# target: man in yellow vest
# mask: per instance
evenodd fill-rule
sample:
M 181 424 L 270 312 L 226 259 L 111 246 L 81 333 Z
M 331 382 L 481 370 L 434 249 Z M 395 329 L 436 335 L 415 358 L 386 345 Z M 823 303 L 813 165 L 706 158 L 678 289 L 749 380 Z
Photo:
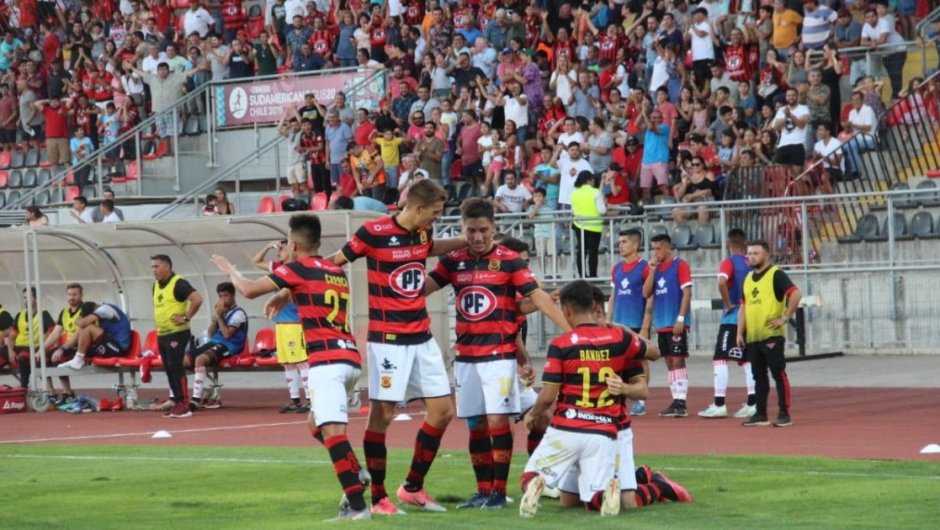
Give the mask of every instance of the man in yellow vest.
M 47 311 L 43 311 L 41 317 L 38 313 L 35 288 L 30 288 L 28 294 L 26 289 L 23 290 L 23 302 L 25 309 L 19 312 L 14 320 L 12 331 L 7 337 L 7 343 L 8 351 L 12 352 L 16 357 L 19 365 L 20 383 L 24 388 L 29 386 L 32 364 L 30 360 L 30 345 L 40 353 L 45 354 L 43 336 L 54 328 L 55 322 Z M 32 337 L 30 333 L 30 324 L 32 324 Z M 32 322 L 29 322 L 28 318 L 32 318 Z
M 793 424 L 789 414 L 790 400 L 790 385 L 785 371 L 786 363 L 784 352 L 786 324 L 797 310 L 801 297 L 801 292 L 792 282 L 786 273 L 770 262 L 768 242 L 760 240 L 747 243 L 747 260 L 753 271 L 748 274 L 743 285 L 743 297 L 738 317 L 737 344 L 746 351 L 747 360 L 751 362 L 756 394 L 756 413 L 744 422 L 743 426 L 766 426 L 770 424 L 767 413 L 767 404 L 769 393 L 768 368 L 775 382 L 778 397 L 779 411 L 774 427 L 785 427 Z
M 184 279 L 173 272 L 171 258 L 163 254 L 151 255 L 151 266 L 155 281 L 153 288 L 153 297 L 154 317 L 156 326 L 158 350 L 163 362 L 169 384 L 171 407 L 165 413 L 165 417 L 176 418 L 183 418 L 192 416 L 186 394 L 187 382 L 184 366 L 184 356 L 192 338 L 191 331 L 191 319 L 198 311 L 203 301 L 201 295 Z
M 60 312 L 55 326 L 45 341 L 45 351 L 52 352 L 49 358 L 50 364 L 57 365 L 69 361 L 76 353 L 75 348 L 65 348 L 67 341 L 76 335 L 78 328 L 77 323 L 82 315 L 83 293 L 83 286 L 77 283 L 73 283 L 66 286 L 66 298 L 67 306 Z M 74 400 L 75 395 L 70 385 L 70 377 L 64 376 L 59 378 L 64 392 L 56 401 L 56 407 L 69 403 Z M 51 396 L 54 392 L 51 380 L 47 380 L 47 387 Z

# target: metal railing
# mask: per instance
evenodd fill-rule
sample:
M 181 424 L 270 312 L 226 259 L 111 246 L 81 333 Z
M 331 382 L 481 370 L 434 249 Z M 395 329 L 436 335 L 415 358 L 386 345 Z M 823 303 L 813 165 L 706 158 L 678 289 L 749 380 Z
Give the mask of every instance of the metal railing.
M 268 153 L 272 153 L 275 160 L 275 167 L 279 167 L 277 163 L 279 159 L 278 148 L 286 141 L 286 137 L 277 136 L 260 147 L 240 161 L 234 164 L 211 179 L 206 181 L 184 195 L 178 197 L 165 207 L 153 214 L 153 219 L 161 219 L 166 218 L 184 206 L 189 205 L 193 207 L 193 216 L 199 216 L 201 201 L 207 190 L 211 189 L 220 182 L 226 180 L 234 180 L 235 188 L 236 212 L 243 211 L 243 204 L 239 202 L 242 172 L 247 168 L 255 168 L 262 165 L 262 160 Z M 277 176 L 281 174 L 275 170 Z

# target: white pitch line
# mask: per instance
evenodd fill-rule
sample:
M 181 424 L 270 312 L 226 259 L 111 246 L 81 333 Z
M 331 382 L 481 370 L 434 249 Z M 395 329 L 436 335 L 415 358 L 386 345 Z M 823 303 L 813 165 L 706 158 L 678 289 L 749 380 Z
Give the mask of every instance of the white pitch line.
M 151 436 L 158 431 L 150 431 L 146 432 L 121 433 L 64 437 L 38 438 L 0 441 L 0 444 L 12 444 L 45 442 L 66 441 L 74 441 L 115 438 L 137 436 Z M 177 434 L 207 432 L 244 429 L 272 427 L 291 425 L 299 425 L 306 424 L 306 421 L 295 421 L 293 422 L 280 422 L 260 424 L 234 425 L 230 426 L 195 428 L 189 429 L 171 430 L 171 434 Z
M 798 475 L 865 478 L 896 478 L 900 479 L 923 478 L 940 480 L 940 475 L 912 475 L 888 473 L 843 472 L 837 471 L 819 471 L 805 470 L 801 471 L 776 469 L 767 470 L 763 469 L 756 470 L 752 469 L 726 468 L 684 467 L 680 467 L 664 466 L 663 469 L 671 471 L 698 473 L 733 473 L 744 474 L 765 473 L 783 475 Z

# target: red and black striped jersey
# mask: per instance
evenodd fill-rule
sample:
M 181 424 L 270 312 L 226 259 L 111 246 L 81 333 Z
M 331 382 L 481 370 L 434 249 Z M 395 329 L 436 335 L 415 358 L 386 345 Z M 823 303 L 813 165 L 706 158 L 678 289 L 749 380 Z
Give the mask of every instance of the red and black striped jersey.
M 321 57 L 328 58 L 331 51 L 334 38 L 332 33 L 325 29 L 313 31 L 308 41 L 314 53 L 319 54 Z
M 398 344 L 420 344 L 430 339 L 430 319 L 427 313 L 424 292 L 426 261 L 433 246 L 432 236 L 425 228 L 410 232 L 402 227 L 393 215 L 365 222 L 341 250 L 344 257 L 351 262 L 361 257 L 367 257 L 368 302 L 369 314 L 368 341 Z
M 551 425 L 557 429 L 602 435 L 615 438 L 620 427 L 624 407 L 622 399 L 608 394 L 606 379 L 612 375 L 623 373 L 628 361 L 632 359 L 641 359 L 645 356 L 646 344 L 637 337 L 618 327 L 603 327 L 592 324 L 584 324 L 554 339 L 550 344 L 543 373 L 543 383 L 560 385 L 559 395 Z
M 332 262 L 318 257 L 306 257 L 277 267 L 268 277 L 277 287 L 290 289 L 302 323 L 307 350 L 311 366 L 326 364 L 342 363 L 360 367 L 361 359 L 354 339 L 350 333 L 347 309 L 350 297 L 349 285 L 343 269 Z
M 630 359 L 627 361 L 621 376 L 624 382 L 629 382 L 629 380 L 644 373 L 643 365 L 640 359 Z M 621 397 L 622 407 L 622 411 L 619 423 L 619 430 L 625 430 L 631 427 L 631 417 L 629 413 L 630 409 L 626 404 L 626 398 Z
M 468 249 L 461 249 L 441 257 L 434 269 L 429 273 L 429 277 L 440 286 L 453 285 L 456 299 L 456 361 L 477 362 L 497 359 L 516 358 L 515 338 L 519 330 L 517 293 L 526 297 L 539 288 L 537 281 L 523 259 L 515 252 L 501 245 L 494 245 L 489 252 L 479 257 L 472 255 Z

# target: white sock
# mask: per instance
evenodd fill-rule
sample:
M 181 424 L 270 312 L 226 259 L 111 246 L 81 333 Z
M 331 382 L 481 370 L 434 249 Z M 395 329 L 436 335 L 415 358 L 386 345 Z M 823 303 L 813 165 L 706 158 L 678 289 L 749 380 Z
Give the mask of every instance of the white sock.
M 293 365 L 285 365 L 285 376 L 289 391 L 291 400 L 300 398 L 300 377 L 297 368 Z
M 203 392 L 204 383 L 206 376 L 206 371 L 205 367 L 196 367 L 194 371 L 194 385 L 192 398 L 197 400 L 201 400 Z
M 729 373 L 727 361 L 721 360 L 713 361 L 714 377 L 714 396 L 722 398 L 726 396 L 729 378 Z
M 748 395 L 752 395 L 756 393 L 755 387 L 755 383 L 751 366 L 751 362 L 745 362 L 742 366 L 744 373 L 745 377 L 745 381 Z
M 673 400 L 679 399 L 677 396 L 678 389 L 676 383 L 676 371 L 670 369 L 667 373 L 667 378 L 671 392 Z
M 301 387 L 308 401 L 310 398 L 308 387 L 308 382 L 309 362 L 300 362 L 302 363 L 297 363 L 296 367 L 300 374 L 302 383 Z
M 675 385 L 676 389 L 675 394 L 675 399 L 684 400 L 687 398 L 688 389 L 689 385 L 688 381 L 687 368 L 681 368 L 676 370 L 675 369 L 676 377 Z

